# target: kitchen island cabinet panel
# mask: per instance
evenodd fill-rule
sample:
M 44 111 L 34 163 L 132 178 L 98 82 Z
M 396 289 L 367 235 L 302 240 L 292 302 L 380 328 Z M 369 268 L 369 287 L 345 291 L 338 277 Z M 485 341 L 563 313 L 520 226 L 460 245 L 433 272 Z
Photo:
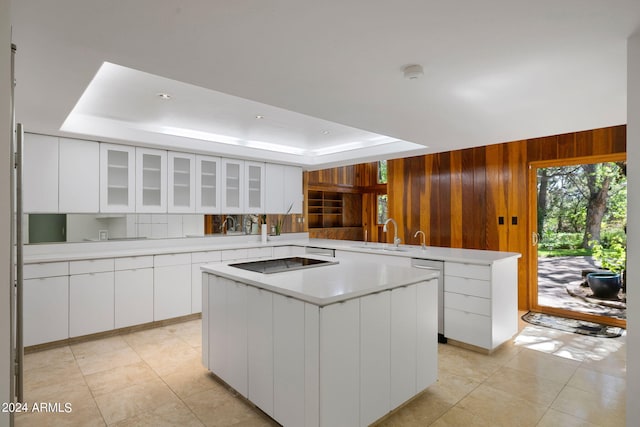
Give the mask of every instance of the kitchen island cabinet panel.
M 67 275 L 58 277 L 48 277 L 29 279 L 24 279 L 24 311 L 23 315 L 24 327 L 24 345 L 29 346 L 69 338 L 69 279 Z
M 114 329 L 114 272 L 109 272 L 73 275 L 69 277 L 69 337 L 75 337 Z
M 417 306 L 416 302 L 417 294 L 416 286 L 395 288 L 391 292 L 391 358 L 390 362 L 391 376 L 390 399 L 391 407 L 395 408 L 416 394 L 417 348 Z
M 248 398 L 270 416 L 273 416 L 274 359 L 273 350 L 273 294 L 264 290 L 248 286 L 247 293 L 247 310 L 248 318 L 247 322 L 248 354 Z
M 274 332 L 274 386 L 273 390 L 274 404 L 274 418 L 284 426 L 305 426 L 305 393 L 301 393 L 305 388 L 305 302 L 273 293 L 274 314 L 273 318 Z
M 227 319 L 226 324 L 226 336 L 227 334 L 226 347 L 227 373 L 224 380 L 244 397 L 248 397 L 248 375 L 247 365 L 248 361 L 247 332 L 247 286 L 237 282 L 231 282 L 227 287 L 226 303 L 227 307 L 226 315 Z
M 368 425 L 385 415 L 390 411 L 390 354 L 387 350 L 391 337 L 391 313 L 390 292 L 381 292 L 361 298 L 360 313 L 361 318 L 360 345 L 360 402 L 362 417 L 359 424 Z
M 320 397 L 321 403 L 320 418 L 324 425 L 334 426 L 341 425 L 355 426 L 360 425 L 358 408 L 360 403 L 360 299 L 355 299 L 323 307 L 320 312 Z
M 435 324 L 431 313 L 438 311 L 438 303 L 437 298 L 433 298 L 432 290 L 429 283 L 419 283 L 416 290 L 417 296 L 416 300 L 417 304 L 417 353 L 416 388 L 418 393 L 436 382 L 438 377 L 438 344 L 436 340 L 424 339 L 420 337 L 429 337 L 432 330 L 438 328 L 436 319 Z M 435 360 L 436 364 L 423 363 L 428 360 Z

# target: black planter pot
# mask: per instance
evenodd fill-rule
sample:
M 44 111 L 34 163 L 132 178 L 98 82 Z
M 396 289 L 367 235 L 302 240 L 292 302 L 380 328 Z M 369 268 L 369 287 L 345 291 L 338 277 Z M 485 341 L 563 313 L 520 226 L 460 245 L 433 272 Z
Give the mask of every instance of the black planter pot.
M 608 272 L 604 273 L 600 272 L 596 272 L 587 274 L 587 281 L 593 293 L 594 297 L 606 299 L 616 298 L 621 287 L 621 279 L 620 274 Z

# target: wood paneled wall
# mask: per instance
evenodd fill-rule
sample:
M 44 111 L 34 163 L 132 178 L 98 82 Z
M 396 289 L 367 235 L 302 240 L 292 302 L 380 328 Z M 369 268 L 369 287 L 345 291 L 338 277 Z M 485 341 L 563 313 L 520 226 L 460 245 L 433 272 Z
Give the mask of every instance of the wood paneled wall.
M 519 309 L 527 309 L 529 304 L 528 285 L 528 254 L 530 249 L 528 202 L 528 166 L 531 161 L 566 159 L 626 152 L 626 125 L 513 142 L 388 161 L 388 172 L 389 216 L 397 220 L 399 227 L 399 235 L 404 242 L 418 245 L 419 239 L 412 237 L 419 228 L 425 232 L 428 245 L 460 248 L 481 249 L 520 252 L 522 256 L 519 261 Z

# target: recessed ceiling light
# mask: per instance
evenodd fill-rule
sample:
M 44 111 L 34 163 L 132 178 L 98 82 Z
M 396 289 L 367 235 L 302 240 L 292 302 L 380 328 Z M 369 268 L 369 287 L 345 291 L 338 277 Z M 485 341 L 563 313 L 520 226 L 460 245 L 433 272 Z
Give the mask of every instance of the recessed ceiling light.
M 258 119 L 262 119 L 265 117 L 262 115 L 256 115 L 255 118 Z
M 331 132 L 327 130 L 323 130 L 320 132 L 324 135 L 327 135 Z
M 415 64 L 414 65 L 410 65 L 406 66 L 403 70 L 405 79 L 414 80 L 420 78 L 424 73 L 423 68 L 421 65 Z
M 165 100 L 169 100 L 171 99 L 171 95 L 167 93 L 163 92 L 161 92 L 156 94 L 160 99 Z

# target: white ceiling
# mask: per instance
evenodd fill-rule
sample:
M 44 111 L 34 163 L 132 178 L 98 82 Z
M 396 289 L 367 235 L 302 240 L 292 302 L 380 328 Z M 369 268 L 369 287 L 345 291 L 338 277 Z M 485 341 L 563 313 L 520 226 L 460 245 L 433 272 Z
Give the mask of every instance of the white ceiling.
M 470 147 L 626 123 L 626 40 L 640 25 L 640 0 L 483 0 L 394 0 L 313 1 L 295 0 L 142 0 L 123 2 L 92 0 L 13 0 L 12 5 L 13 38 L 18 48 L 16 60 L 16 117 L 30 131 L 60 135 L 73 135 L 111 141 L 133 141 L 146 145 L 275 160 L 315 169 L 334 165 Z M 403 79 L 402 68 L 410 64 L 422 64 L 426 74 L 419 80 Z M 168 91 L 173 99 L 163 102 L 155 94 Z M 73 110 L 63 132 L 60 128 Z

